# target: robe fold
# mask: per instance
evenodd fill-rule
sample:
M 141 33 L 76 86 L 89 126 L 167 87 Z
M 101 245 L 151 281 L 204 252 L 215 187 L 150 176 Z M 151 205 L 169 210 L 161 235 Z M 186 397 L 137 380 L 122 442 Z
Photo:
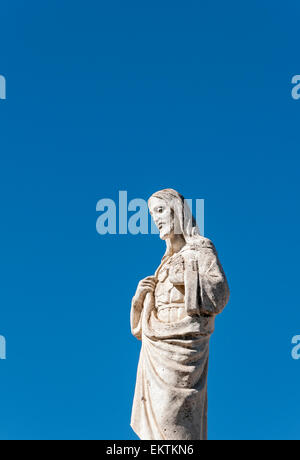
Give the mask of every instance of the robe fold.
M 214 329 L 215 315 L 221 312 L 228 300 L 229 291 L 226 279 L 213 245 L 205 243 L 205 247 L 186 247 L 181 252 L 184 262 L 185 305 L 187 316 L 178 322 L 166 323 L 157 319 L 154 295 L 148 293 L 141 308 L 133 299 L 131 313 L 131 327 L 133 335 L 142 340 L 132 412 L 131 426 L 141 440 L 200 440 L 207 439 L 207 380 L 209 349 L 209 339 Z

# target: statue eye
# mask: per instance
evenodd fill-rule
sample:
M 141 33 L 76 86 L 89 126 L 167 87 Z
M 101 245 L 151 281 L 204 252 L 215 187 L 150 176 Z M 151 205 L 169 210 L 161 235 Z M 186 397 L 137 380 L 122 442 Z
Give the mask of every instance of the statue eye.
M 158 214 L 159 213 L 162 213 L 163 212 L 163 208 L 161 207 L 157 209 Z

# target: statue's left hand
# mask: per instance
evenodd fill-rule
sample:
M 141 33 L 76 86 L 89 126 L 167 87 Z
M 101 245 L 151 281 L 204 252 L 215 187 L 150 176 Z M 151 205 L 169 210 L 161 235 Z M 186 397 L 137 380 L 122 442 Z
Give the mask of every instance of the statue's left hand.
M 148 276 L 140 281 L 137 288 L 134 298 L 134 300 L 138 303 L 142 304 L 144 300 L 147 293 L 150 292 L 154 292 L 156 285 L 156 280 L 154 276 Z

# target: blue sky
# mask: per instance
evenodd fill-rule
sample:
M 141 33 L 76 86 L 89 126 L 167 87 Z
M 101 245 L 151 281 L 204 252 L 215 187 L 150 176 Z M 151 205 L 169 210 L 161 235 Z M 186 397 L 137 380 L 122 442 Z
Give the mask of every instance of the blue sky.
M 299 224 L 299 139 L 300 101 L 291 99 L 292 75 L 300 74 L 299 41 L 300 7 L 296 0 L 284 3 L 261 0 L 216 2 L 150 1 L 13 1 L 1 3 L 0 72 L 7 79 L 7 100 L 0 102 L 1 285 L 0 332 L 7 340 L 7 361 L 0 361 L 0 439 L 137 439 L 129 424 L 140 343 L 129 334 L 130 302 L 138 280 L 154 272 L 165 249 L 158 236 L 100 235 L 96 232 L 96 202 L 102 198 L 117 199 L 119 190 L 128 190 L 128 198 L 146 198 L 156 190 L 171 186 L 189 198 L 205 198 L 205 233 L 216 245 L 231 287 L 230 304 L 218 318 L 211 344 L 209 379 L 209 439 L 300 439 L 299 405 L 300 361 L 291 359 L 292 337 L 300 333 L 300 315 L 298 294 Z

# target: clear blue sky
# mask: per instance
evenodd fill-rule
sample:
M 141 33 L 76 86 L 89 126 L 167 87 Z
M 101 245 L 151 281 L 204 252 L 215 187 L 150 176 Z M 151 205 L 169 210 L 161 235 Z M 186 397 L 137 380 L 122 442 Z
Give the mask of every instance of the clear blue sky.
M 129 425 L 140 343 L 129 334 L 130 301 L 139 279 L 154 272 L 165 246 L 156 236 L 100 236 L 95 231 L 97 201 L 102 198 L 116 199 L 119 190 L 128 190 L 128 198 L 146 198 L 153 192 L 166 186 L 177 189 L 188 198 L 205 198 L 205 234 L 215 242 L 231 287 L 231 302 L 217 321 L 211 344 L 209 379 L 209 439 L 300 439 L 299 400 L 300 361 L 291 360 L 291 338 L 300 332 L 299 285 L 299 147 L 300 101 L 291 99 L 291 76 L 300 73 L 299 37 L 300 9 L 298 0 L 285 3 L 261 0 L 215 2 L 166 0 L 136 1 L 20 1 L 1 2 L 0 73 L 7 78 L 7 101 L 0 101 L 1 284 L 0 333 L 7 338 L 7 361 L 0 361 L 0 439 L 137 439 Z

